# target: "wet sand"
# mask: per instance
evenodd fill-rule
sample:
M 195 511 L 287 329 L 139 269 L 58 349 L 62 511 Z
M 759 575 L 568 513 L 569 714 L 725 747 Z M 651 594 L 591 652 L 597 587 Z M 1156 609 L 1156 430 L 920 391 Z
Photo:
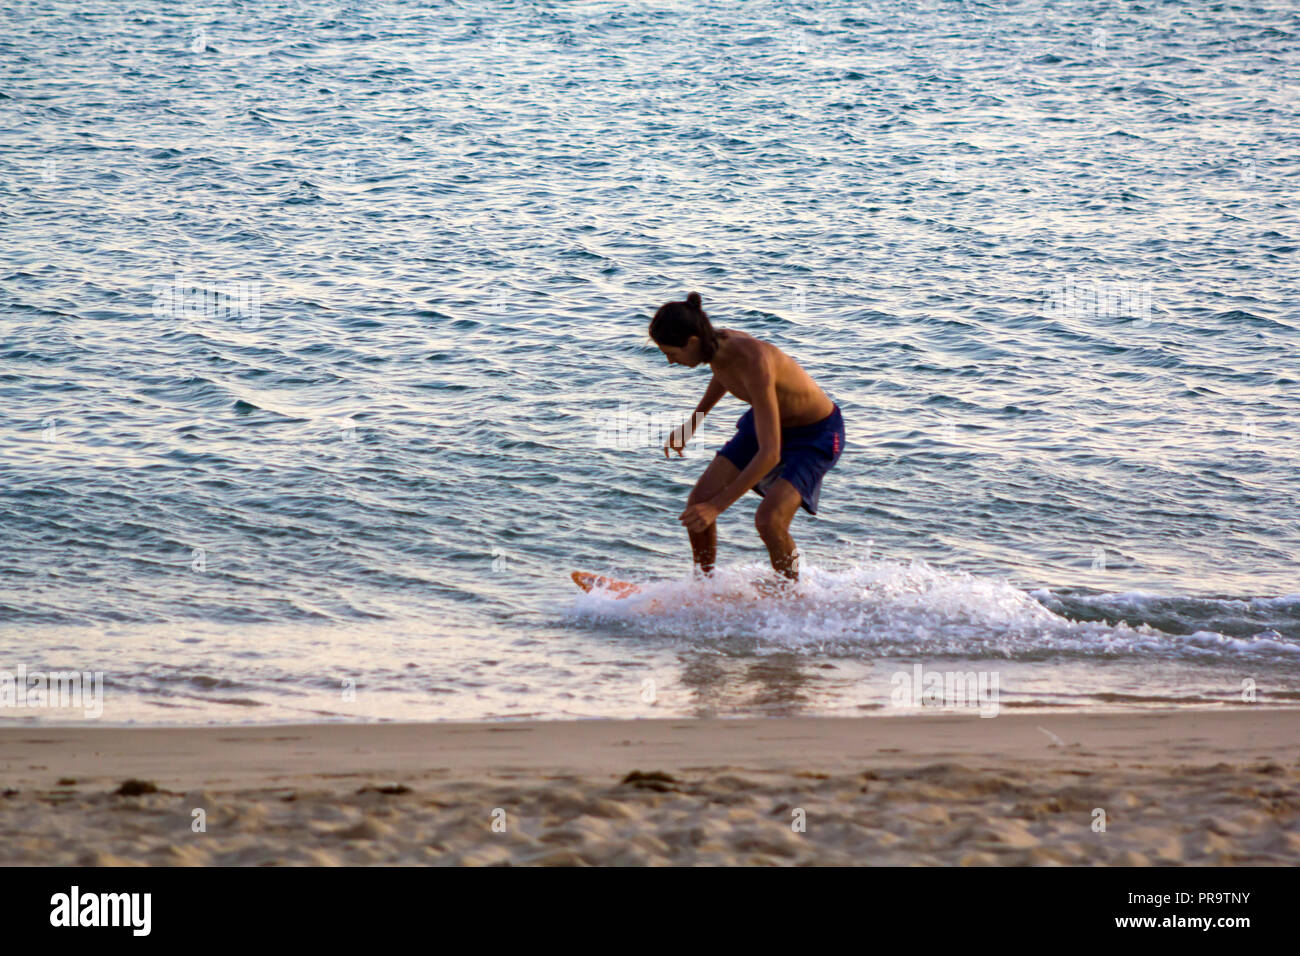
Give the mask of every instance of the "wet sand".
M 507 864 L 540 865 L 1295 865 L 1300 862 L 1300 710 L 1260 709 L 1111 714 L 932 715 L 891 718 L 809 718 L 406 724 L 335 724 L 192 728 L 0 727 L 0 864 L 162 865 Z

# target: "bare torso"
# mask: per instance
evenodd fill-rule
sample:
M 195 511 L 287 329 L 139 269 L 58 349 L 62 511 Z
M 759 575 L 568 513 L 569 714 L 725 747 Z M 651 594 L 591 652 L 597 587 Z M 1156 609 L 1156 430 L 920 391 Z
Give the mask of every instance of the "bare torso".
M 748 404 L 753 404 L 740 370 L 765 364 L 773 374 L 781 427 L 786 428 L 811 424 L 826 418 L 833 410 L 833 403 L 796 361 L 776 347 L 737 330 L 719 329 L 720 345 L 710 365 L 715 378 L 732 394 Z

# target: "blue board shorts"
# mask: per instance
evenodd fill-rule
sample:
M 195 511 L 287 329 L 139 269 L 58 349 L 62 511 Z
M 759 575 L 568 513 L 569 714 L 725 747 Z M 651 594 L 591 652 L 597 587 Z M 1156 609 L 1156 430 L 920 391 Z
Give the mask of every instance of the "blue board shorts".
M 815 515 L 823 477 L 837 461 L 844 447 L 845 433 L 841 411 L 836 403 L 828 417 L 809 425 L 781 429 L 781 455 L 779 463 L 754 486 L 753 490 L 762 496 L 778 478 L 784 478 L 800 493 L 802 508 Z M 742 415 L 737 423 L 737 432 L 718 452 L 742 471 L 757 453 L 759 447 L 752 408 Z

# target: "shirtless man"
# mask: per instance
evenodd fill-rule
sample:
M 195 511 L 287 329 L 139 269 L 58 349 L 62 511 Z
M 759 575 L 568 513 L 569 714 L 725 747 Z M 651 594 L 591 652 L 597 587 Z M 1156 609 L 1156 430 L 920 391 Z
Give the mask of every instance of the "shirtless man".
M 688 531 L 695 565 L 705 574 L 712 572 L 716 557 L 716 518 L 751 489 L 765 498 L 756 511 L 756 527 L 769 552 L 773 568 L 788 579 L 798 580 L 798 553 L 788 528 L 799 506 L 815 515 L 823 475 L 836 463 L 844 446 L 844 426 L 839 408 L 792 358 L 776 347 L 737 330 L 714 329 L 703 309 L 700 295 L 692 291 L 683 302 L 668 302 L 656 311 L 648 332 L 670 363 L 693 368 L 707 361 L 714 374 L 690 421 L 674 430 L 663 448 L 666 458 L 673 449 L 681 458 L 683 448 L 710 409 L 728 392 L 752 406 L 738 421 L 736 434 L 719 450 L 694 487 L 679 519 Z

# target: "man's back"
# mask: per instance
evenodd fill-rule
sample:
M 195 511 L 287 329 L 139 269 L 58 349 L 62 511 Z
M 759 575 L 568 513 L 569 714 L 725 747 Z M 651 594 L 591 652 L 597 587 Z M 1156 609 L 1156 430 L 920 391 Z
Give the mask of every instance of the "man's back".
M 736 330 L 719 329 L 719 348 L 710 365 L 719 383 L 743 401 L 752 405 L 753 401 L 746 388 L 744 371 L 761 364 L 773 375 L 781 427 L 786 428 L 810 424 L 826 418 L 833 410 L 833 403 L 794 359 L 775 346 Z

